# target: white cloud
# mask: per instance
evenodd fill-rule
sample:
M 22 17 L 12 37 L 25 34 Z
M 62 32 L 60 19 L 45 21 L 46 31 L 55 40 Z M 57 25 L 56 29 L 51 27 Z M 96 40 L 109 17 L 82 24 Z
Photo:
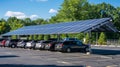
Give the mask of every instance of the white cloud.
M 5 15 L 5 16 L 10 17 L 16 17 L 20 19 L 26 18 L 26 15 L 24 13 L 20 12 L 7 11 Z
M 39 18 L 39 16 L 37 15 L 32 15 L 28 18 L 35 19 Z
M 51 9 L 50 8 L 49 13 L 57 13 L 57 10 L 53 9 Z
M 28 16 L 21 12 L 8 11 L 7 11 L 5 15 L 7 17 L 17 17 L 19 19 L 23 19 L 25 18 L 36 19 L 40 17 L 38 15 L 34 15 Z
M 33 1 L 40 2 L 45 2 L 49 0 L 30 0 L 32 3 Z

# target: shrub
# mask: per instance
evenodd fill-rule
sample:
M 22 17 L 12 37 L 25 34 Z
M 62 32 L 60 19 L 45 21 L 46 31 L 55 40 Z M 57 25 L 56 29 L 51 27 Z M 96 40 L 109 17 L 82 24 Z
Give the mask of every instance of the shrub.
M 98 42 L 98 44 L 102 45 L 106 45 L 106 37 L 104 33 L 102 32 L 99 37 Z

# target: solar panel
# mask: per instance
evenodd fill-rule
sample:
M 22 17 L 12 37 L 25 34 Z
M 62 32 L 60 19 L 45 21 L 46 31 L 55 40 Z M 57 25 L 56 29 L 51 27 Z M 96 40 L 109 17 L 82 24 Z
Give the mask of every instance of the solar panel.
M 111 19 L 109 18 L 103 18 L 99 19 L 95 19 L 85 20 L 70 22 L 62 23 L 51 24 L 41 25 L 27 26 L 21 28 L 14 31 L 9 32 L 5 34 L 3 34 L 3 36 L 10 35 L 27 35 L 42 34 L 60 34 L 69 33 L 73 33 L 86 32 L 86 30 L 90 29 L 101 24 L 103 24 Z M 119 31 L 113 27 L 112 29 L 117 30 L 115 31 Z

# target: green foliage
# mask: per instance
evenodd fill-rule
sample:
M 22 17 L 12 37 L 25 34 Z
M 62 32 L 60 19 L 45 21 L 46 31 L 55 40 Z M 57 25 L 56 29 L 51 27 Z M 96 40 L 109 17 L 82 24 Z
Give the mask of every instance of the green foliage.
M 53 34 L 49 36 L 52 38 L 57 38 L 57 35 Z
M 0 34 L 6 33 L 6 32 L 10 31 L 10 28 L 8 24 L 6 24 L 5 20 L 2 19 L 0 22 Z
M 23 27 L 23 24 L 22 24 L 20 19 L 18 19 L 15 17 L 9 17 L 11 18 L 7 18 L 9 19 L 7 20 L 11 30 L 15 30 L 19 28 Z
M 62 34 L 59 36 L 63 39 L 67 37 L 71 37 L 72 34 Z
M 24 26 L 36 25 L 47 24 L 59 23 L 61 22 L 76 21 L 89 19 L 102 18 L 106 17 L 110 17 L 114 20 L 112 21 L 117 28 L 118 29 L 120 30 L 120 7 L 115 7 L 110 4 L 105 3 L 95 4 L 91 4 L 87 1 L 89 0 L 64 0 L 64 1 L 61 5 L 60 9 L 59 9 L 57 14 L 49 19 L 50 20 L 45 20 L 41 18 L 35 19 L 36 20 L 32 20 L 29 18 L 22 19 L 18 19 L 15 17 L 10 17 L 6 20 L 4 19 L 0 19 L 0 34 L 3 34 L 10 31 L 15 30 Z M 76 34 L 68 34 L 69 37 L 75 37 L 81 40 L 82 40 L 83 36 L 84 36 L 83 33 L 78 34 L 80 33 Z M 39 40 L 46 38 L 44 39 L 48 39 L 51 36 L 45 36 L 44 38 L 44 35 L 40 35 L 38 36 L 34 36 L 33 39 L 41 39 Z M 66 34 L 61 34 L 62 39 L 63 38 L 67 37 Z M 86 34 L 86 38 L 88 39 L 86 43 L 88 43 L 88 40 L 90 40 L 88 36 Z M 57 36 L 55 35 L 51 35 L 52 38 L 53 36 L 53 38 Z M 111 35 L 107 35 L 107 37 L 110 36 L 114 35 L 112 33 Z M 95 38 L 96 37 L 92 37 L 92 38 L 92 40 L 96 40 L 94 39 L 93 38 Z M 32 39 L 32 36 L 30 36 L 29 39 Z M 93 35 L 95 35 L 94 33 Z
M 13 39 L 17 39 L 17 36 L 16 35 L 12 35 L 11 39 L 12 38 Z
M 104 33 L 102 31 L 98 40 L 98 44 L 102 45 L 106 45 L 106 37 Z
M 90 37 L 88 32 L 85 37 L 85 41 L 84 42 L 85 44 L 89 44 L 90 42 Z
M 33 21 L 29 18 L 25 18 L 24 21 L 25 22 L 24 25 L 26 26 L 33 25 L 35 24 L 31 22 Z
M 44 35 L 38 35 L 38 40 L 44 40 Z
M 56 16 L 56 17 L 52 18 L 56 20 L 55 21 L 61 22 L 65 21 L 63 22 L 69 21 L 73 21 L 80 20 L 81 14 L 84 14 L 80 12 L 84 12 L 82 11 L 85 4 L 89 4 L 87 2 L 87 0 L 64 0 L 64 1 L 57 15 Z M 85 11 L 85 10 L 84 9 L 84 11 Z
M 2 34 L 5 29 L 6 29 L 5 22 L 0 22 L 0 33 Z
M 45 35 L 44 38 L 44 40 L 46 40 L 50 39 L 50 35 Z
M 76 35 L 79 40 L 83 40 L 84 36 L 84 33 L 79 33 Z
M 28 38 L 28 40 L 32 40 L 33 39 L 33 35 L 30 35 Z
M 38 40 L 38 35 L 33 35 L 33 40 Z

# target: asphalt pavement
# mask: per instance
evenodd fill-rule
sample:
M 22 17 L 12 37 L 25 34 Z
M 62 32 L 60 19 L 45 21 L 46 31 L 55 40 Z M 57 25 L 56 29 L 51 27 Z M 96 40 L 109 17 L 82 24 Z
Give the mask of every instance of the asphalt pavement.
M 32 50 L 28 49 L 14 48 L 0 48 L 0 67 L 120 67 L 120 48 L 118 47 L 119 48 L 113 47 L 104 47 L 106 48 L 100 47 L 92 47 L 92 53 L 93 54 L 89 55 L 82 53 L 79 52 L 69 53 L 53 52 L 41 50 Z

